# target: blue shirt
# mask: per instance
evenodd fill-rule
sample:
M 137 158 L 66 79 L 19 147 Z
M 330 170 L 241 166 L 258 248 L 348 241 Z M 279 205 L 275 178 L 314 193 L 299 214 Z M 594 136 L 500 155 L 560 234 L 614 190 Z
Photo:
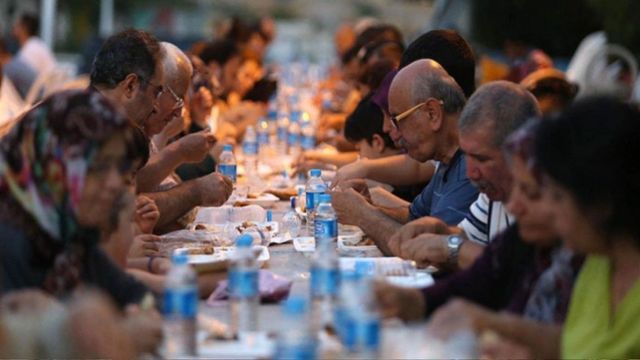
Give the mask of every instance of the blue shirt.
M 417 197 L 413 201 L 409 208 L 411 220 L 426 216 L 430 216 L 438 218 L 450 225 L 456 225 L 466 217 L 470 206 L 478 198 L 478 190 L 466 176 L 466 163 L 463 151 L 457 150 L 449 164 L 440 163 L 434 175 L 429 183 Z

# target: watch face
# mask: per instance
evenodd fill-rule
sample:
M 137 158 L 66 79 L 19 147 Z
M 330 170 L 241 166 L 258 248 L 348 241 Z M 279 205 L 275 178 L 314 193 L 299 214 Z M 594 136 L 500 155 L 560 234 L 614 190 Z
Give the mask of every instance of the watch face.
M 463 240 L 461 237 L 457 236 L 453 236 L 449 238 L 449 243 L 456 246 L 461 244 Z

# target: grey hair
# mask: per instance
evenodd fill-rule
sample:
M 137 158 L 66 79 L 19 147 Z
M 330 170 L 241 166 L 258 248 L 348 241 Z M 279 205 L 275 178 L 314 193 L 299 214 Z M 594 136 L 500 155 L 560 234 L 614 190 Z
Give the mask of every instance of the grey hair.
M 431 97 L 442 100 L 444 109 L 447 114 L 459 113 L 465 105 L 466 98 L 461 88 L 451 76 L 442 68 L 438 65 L 442 71 L 418 71 L 412 84 L 411 89 L 411 95 L 412 101 L 416 104 L 425 101 Z
M 491 126 L 493 130 L 493 146 L 501 147 L 509 135 L 531 118 L 540 117 L 541 113 L 535 97 L 523 87 L 517 84 L 505 81 L 495 81 L 482 86 L 472 95 L 463 110 L 459 119 L 459 132 L 465 132 L 476 129 L 482 126 Z

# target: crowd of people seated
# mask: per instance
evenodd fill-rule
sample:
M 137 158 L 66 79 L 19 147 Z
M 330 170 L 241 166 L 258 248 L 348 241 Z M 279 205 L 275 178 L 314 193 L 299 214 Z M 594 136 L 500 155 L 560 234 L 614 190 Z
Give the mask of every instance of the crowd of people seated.
M 385 256 L 397 256 L 437 270 L 435 284 L 424 289 L 408 289 L 381 282 L 374 284 L 381 314 L 409 321 L 428 319 L 433 334 L 445 338 L 466 327 L 479 335 L 481 355 L 491 358 L 640 358 L 640 240 L 634 207 L 640 200 L 640 111 L 637 105 L 613 96 L 576 98 L 579 88 L 549 64 L 518 69 L 518 77 L 476 84 L 476 55 L 470 44 L 454 30 L 431 30 L 408 44 L 396 26 L 376 21 L 340 25 L 336 33 L 336 63 L 322 81 L 316 103 L 330 93 L 330 100 L 317 119 L 316 142 L 332 144 L 339 152 L 304 151 L 295 161 L 295 174 L 314 168 L 338 169 L 331 187 L 332 202 L 341 223 L 360 226 Z M 128 29 L 107 38 L 95 56 L 86 88 L 54 92 L 2 126 L 0 145 L 0 357 L 92 357 L 131 358 L 156 351 L 163 337 L 158 309 L 170 261 L 159 252 L 159 235 L 188 226 L 199 206 L 222 206 L 233 193 L 232 180 L 214 170 L 224 144 L 238 144 L 247 129 L 267 114 L 269 101 L 277 86 L 265 61 L 265 51 L 276 35 L 273 21 L 267 18 L 250 25 L 234 17 L 221 36 L 181 49 L 142 30 Z M 3 79 L 9 79 L 23 95 L 35 78 L 55 67 L 55 57 L 37 37 L 37 17 L 24 15 L 13 29 L 21 49 L 14 57 L 2 60 Z M 199 295 L 207 297 L 226 273 L 199 274 Z

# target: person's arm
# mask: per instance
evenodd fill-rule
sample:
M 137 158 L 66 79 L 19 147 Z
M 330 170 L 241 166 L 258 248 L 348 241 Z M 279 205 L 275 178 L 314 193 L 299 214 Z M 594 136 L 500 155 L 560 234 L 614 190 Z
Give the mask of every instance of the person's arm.
M 145 166 L 136 174 L 136 184 L 138 193 L 145 192 L 151 192 L 182 163 L 194 163 L 202 161 L 217 141 L 214 134 L 206 130 L 187 135 L 168 145 L 158 153 L 153 155 Z
M 156 204 L 161 213 L 157 223 L 157 228 L 161 228 L 173 222 L 185 214 L 192 209 L 200 204 L 200 191 L 198 188 L 196 180 L 192 180 L 178 185 L 166 191 L 151 193 L 145 193 L 144 195 L 152 199 Z
M 560 325 L 543 323 L 534 321 L 518 316 L 504 312 L 500 312 L 490 316 L 480 330 L 490 330 L 507 339 L 512 340 L 527 347 L 531 351 L 535 358 L 560 358 L 560 352 L 562 329 Z
M 409 207 L 411 203 L 395 195 L 389 191 L 381 187 L 377 186 L 369 189 L 370 193 L 373 204 L 378 206 L 387 207 Z
M 218 173 L 211 173 L 209 175 L 185 182 L 175 187 L 163 192 L 159 192 L 144 194 L 155 202 L 160 212 L 160 217 L 157 223 L 158 228 L 168 225 L 192 209 L 197 206 L 221 206 L 229 197 L 233 189 L 232 184 L 230 179 Z
M 320 151 L 306 151 L 303 156 L 303 161 L 316 161 L 335 165 L 341 167 L 353 162 L 358 159 L 358 152 L 353 151 L 349 152 L 328 153 Z
M 400 224 L 405 224 L 410 221 L 410 215 L 409 206 L 392 207 L 388 207 L 378 206 L 377 208 L 383 213 L 394 220 Z
M 151 192 L 181 164 L 184 162 L 182 155 L 178 147 L 172 144 L 170 144 L 164 148 L 159 152 L 152 155 L 146 165 L 140 169 L 136 175 L 136 186 L 138 192 Z
M 412 185 L 429 181 L 435 172 L 435 166 L 432 162 L 422 163 L 417 161 L 404 154 L 375 159 L 362 159 L 353 163 L 344 166 L 337 172 L 335 182 L 359 178 L 366 178 L 395 186 L 401 186 Z
M 470 267 L 481 255 L 486 248 L 486 246 L 476 242 L 466 239 L 460 246 L 458 255 L 458 259 L 457 263 L 458 269 L 466 269 Z
M 387 245 L 387 241 L 402 225 L 386 215 L 376 207 L 372 205 L 360 194 L 353 189 L 349 189 L 344 191 L 336 191 L 332 192 L 332 204 L 337 214 L 340 223 L 359 226 L 371 238 L 382 252 L 386 255 L 390 255 L 391 253 Z

